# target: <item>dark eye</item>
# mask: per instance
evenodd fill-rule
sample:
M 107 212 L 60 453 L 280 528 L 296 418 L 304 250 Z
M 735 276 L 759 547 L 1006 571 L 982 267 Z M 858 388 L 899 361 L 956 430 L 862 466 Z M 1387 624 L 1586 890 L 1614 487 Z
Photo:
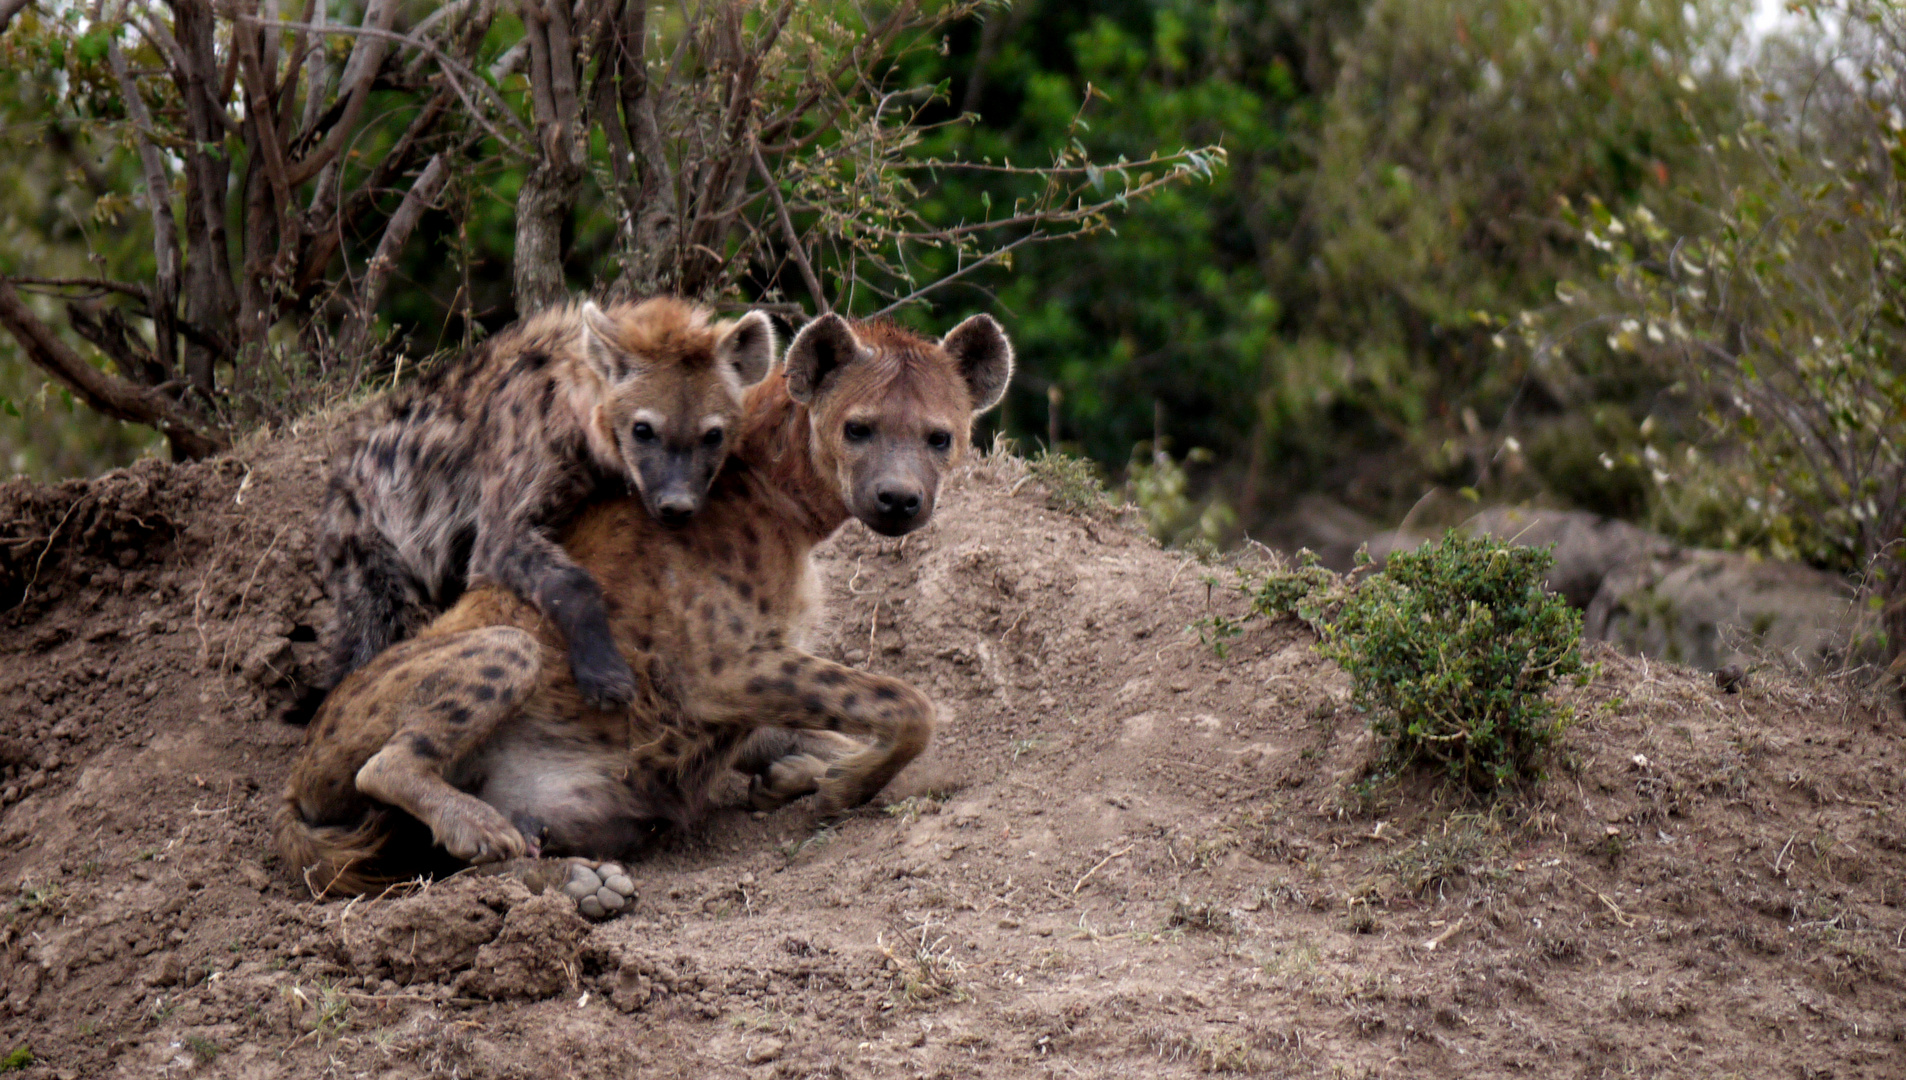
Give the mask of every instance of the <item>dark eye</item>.
M 706 432 L 702 439 L 703 445 L 711 447 L 719 446 L 723 442 L 724 433 L 721 428 L 713 428 Z
M 872 437 L 873 429 L 868 424 L 850 421 L 845 424 L 844 435 L 850 441 L 863 441 Z
M 636 441 L 645 442 L 655 441 L 656 436 L 655 432 L 651 425 L 645 422 L 638 422 L 633 426 L 632 433 Z
M 936 431 L 928 434 L 927 441 L 930 447 L 936 450 L 946 450 L 952 445 L 952 437 L 949 432 L 941 431 Z

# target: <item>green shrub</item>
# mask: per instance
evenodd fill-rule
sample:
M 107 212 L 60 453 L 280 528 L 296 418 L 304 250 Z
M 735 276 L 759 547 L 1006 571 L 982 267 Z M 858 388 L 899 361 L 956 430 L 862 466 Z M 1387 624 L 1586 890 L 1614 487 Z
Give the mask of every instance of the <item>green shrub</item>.
M 1479 789 L 1494 790 L 1514 780 L 1536 776 L 1538 756 L 1562 726 L 1556 705 L 1543 696 L 1555 679 L 1581 672 L 1580 615 L 1540 585 L 1553 557 L 1546 548 L 1511 547 L 1489 538 L 1468 538 L 1452 532 L 1436 544 L 1392 555 L 1384 571 L 1371 577 L 1344 604 L 1336 619 L 1325 626 L 1322 651 L 1351 676 L 1355 701 L 1369 714 L 1373 729 L 1399 762 L 1426 758 L 1443 764 L 1452 775 Z
M 1272 621 L 1288 617 L 1298 619 L 1320 634 L 1329 618 L 1350 594 L 1344 577 L 1323 566 L 1312 551 L 1300 549 L 1294 564 L 1273 551 L 1268 566 L 1234 567 L 1235 579 L 1229 587 L 1251 604 L 1251 612 L 1236 619 L 1213 613 L 1192 623 L 1202 639 L 1221 658 L 1227 654 L 1229 640 L 1241 636 L 1250 620 L 1260 618 Z M 1209 589 L 1222 584 L 1216 575 L 1208 575 L 1203 579 Z M 1368 561 L 1365 553 L 1359 552 L 1360 561 Z

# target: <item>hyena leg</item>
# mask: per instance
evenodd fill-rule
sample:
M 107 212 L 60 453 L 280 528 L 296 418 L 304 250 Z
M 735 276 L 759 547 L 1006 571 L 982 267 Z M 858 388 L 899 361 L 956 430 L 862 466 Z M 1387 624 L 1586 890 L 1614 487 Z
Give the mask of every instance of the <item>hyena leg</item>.
M 328 685 L 334 686 L 397 641 L 409 637 L 425 613 L 425 595 L 421 585 L 402 563 L 394 547 L 383 537 L 373 532 L 327 538 L 323 572 L 335 610 L 331 640 Z
M 591 707 L 604 709 L 626 706 L 635 696 L 635 676 L 615 644 L 601 587 L 590 573 L 572 560 L 558 545 L 531 529 L 511 527 L 480 538 L 472 562 L 472 572 L 489 576 L 532 603 L 561 630 L 568 645 L 570 662 L 576 686 Z
M 902 681 L 832 663 L 798 650 L 782 649 L 755 654 L 741 669 L 729 694 L 723 695 L 744 724 L 842 733 L 871 741 L 824 767 L 817 781 L 820 808 L 829 814 L 867 802 L 928 746 L 935 722 L 932 706 L 922 693 Z
M 361 697 L 400 710 L 392 736 L 356 774 L 356 787 L 364 794 L 401 809 L 431 828 L 437 843 L 458 859 L 474 863 L 534 854 L 534 847 L 500 811 L 449 784 L 444 775 L 483 743 L 502 721 L 513 715 L 539 682 L 541 657 L 534 638 L 514 627 L 489 627 L 426 642 L 379 678 L 388 691 L 373 687 Z
M 742 748 L 733 767 L 750 778 L 749 804 L 755 810 L 774 810 L 794 800 L 817 791 L 829 767 L 842 758 L 866 748 L 866 743 L 829 731 L 803 731 L 776 728 L 757 731 Z

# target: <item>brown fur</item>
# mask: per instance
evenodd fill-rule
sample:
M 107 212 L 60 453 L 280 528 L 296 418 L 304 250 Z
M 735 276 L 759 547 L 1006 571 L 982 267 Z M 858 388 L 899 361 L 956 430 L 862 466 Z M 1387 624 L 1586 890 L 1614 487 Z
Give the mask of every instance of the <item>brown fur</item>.
M 599 587 L 547 535 L 566 521 L 603 483 L 638 490 L 651 514 L 677 524 L 694 512 L 729 449 L 744 387 L 758 380 L 773 360 L 773 331 L 759 313 L 731 323 L 714 321 L 708 310 L 670 297 L 635 304 L 554 309 L 529 318 L 380 403 L 330 483 L 320 523 L 319 562 L 336 608 L 332 636 L 332 683 L 414 630 L 479 577 L 499 582 L 557 621 L 585 696 L 600 706 L 628 701 L 634 679 L 609 642 Z
M 972 415 L 998 401 L 1011 368 L 1010 348 L 992 320 L 977 316 L 938 344 L 888 326 L 857 327 L 831 316 L 808 327 L 789 348 L 787 364 L 750 393 L 735 450 L 702 513 L 681 529 L 662 529 L 630 498 L 592 505 L 565 540 L 567 550 L 606 588 L 616 644 L 638 677 L 630 708 L 599 713 L 584 708 L 549 622 L 504 590 L 478 586 L 418 637 L 388 651 L 340 685 L 315 722 L 287 785 L 277 825 L 279 851 L 322 892 L 355 893 L 430 867 L 429 844 L 398 827 L 413 818 L 456 860 L 475 863 L 536 852 L 609 858 L 629 855 L 657 830 L 686 825 L 704 813 L 711 781 L 741 757 L 763 806 L 817 790 L 824 810 L 839 810 L 869 800 L 927 745 L 934 724 L 931 703 L 904 682 L 824 661 L 794 644 L 810 607 L 809 552 L 853 515 L 895 532 L 927 521 L 941 476 L 967 445 Z M 923 503 L 900 524 L 879 502 L 878 492 L 908 485 Z M 742 744 L 763 729 L 824 734 L 818 738 Z M 874 429 L 867 438 L 849 439 L 850 422 Z

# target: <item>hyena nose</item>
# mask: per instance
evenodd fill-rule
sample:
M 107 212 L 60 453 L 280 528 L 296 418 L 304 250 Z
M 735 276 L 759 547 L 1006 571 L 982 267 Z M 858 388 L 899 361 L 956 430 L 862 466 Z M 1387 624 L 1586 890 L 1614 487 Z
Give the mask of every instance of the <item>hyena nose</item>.
M 659 500 L 656 509 L 664 524 L 677 525 L 684 523 L 694 515 L 698 508 L 698 501 L 691 495 L 683 493 L 667 495 Z
M 921 495 L 916 491 L 899 488 L 886 488 L 877 491 L 876 496 L 881 513 L 888 516 L 900 518 L 912 518 L 920 512 L 922 502 Z

